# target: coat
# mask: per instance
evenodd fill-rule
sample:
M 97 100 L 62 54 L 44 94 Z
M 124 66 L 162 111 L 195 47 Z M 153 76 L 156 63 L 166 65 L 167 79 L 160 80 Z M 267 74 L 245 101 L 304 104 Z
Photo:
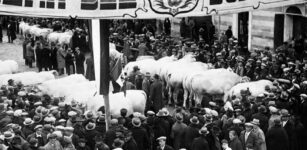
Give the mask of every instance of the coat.
M 58 69 L 61 69 L 65 68 L 65 64 L 66 66 L 65 62 L 65 58 L 67 54 L 64 49 L 60 48 L 59 50 L 58 48 L 57 55 L 57 59 Z
M 127 140 L 123 146 L 123 150 L 141 150 L 139 149 L 138 148 L 137 143 L 132 137 L 128 142 Z
M 295 150 L 297 147 L 297 141 L 296 136 L 294 130 L 295 132 L 295 129 L 294 124 L 292 120 L 288 120 L 284 126 L 283 127 L 285 130 L 288 136 L 289 144 L 289 146 L 291 150 Z
M 163 150 L 173 150 L 173 148 L 171 146 L 167 145 L 166 144 Z M 158 150 L 162 150 L 159 146 L 155 149 Z
M 242 144 L 238 137 L 233 138 L 235 139 L 229 141 L 229 147 L 233 150 L 243 150 Z
M 76 52 L 75 56 L 76 62 L 76 72 L 79 74 L 84 74 L 84 65 L 85 57 L 83 53 L 79 53 L 78 55 Z
M 34 57 L 34 49 L 31 45 L 31 43 L 30 43 L 26 45 L 26 54 L 25 52 L 27 59 L 32 59 L 33 61 Z
M 174 150 L 178 150 L 180 149 L 181 139 L 185 130 L 187 127 L 188 126 L 184 123 L 176 122 L 172 127 L 171 133 L 171 137 L 173 140 L 173 142 Z
M 253 132 L 252 130 L 248 137 L 246 141 L 245 140 L 245 135 L 246 131 L 242 131 L 240 137 L 240 141 L 241 139 L 243 149 L 249 148 L 255 150 L 259 150 L 257 149 L 256 148 L 258 144 L 258 140 L 256 136 Z
M 182 144 L 181 148 L 185 148 L 189 150 L 191 150 L 192 146 L 192 143 L 195 138 L 199 137 L 199 130 L 198 125 L 190 124 L 192 125 L 190 125 L 185 129 L 182 137 L 182 141 L 181 144 Z
M 164 104 L 163 106 L 163 99 L 162 92 L 163 90 L 161 81 L 156 81 L 152 83 L 150 87 L 150 101 L 152 101 L 154 109 L 156 112 L 163 108 Z
M 45 149 L 43 150 L 63 150 L 63 148 L 60 143 L 60 142 L 56 140 L 54 144 L 52 143 L 51 142 L 51 141 L 46 144 L 43 148 Z
M 268 128 L 268 117 L 263 114 L 259 112 L 260 113 L 257 113 L 253 115 L 252 114 L 252 119 L 256 118 L 257 119 L 260 121 L 260 126 L 259 127 L 263 130 L 261 131 L 266 132 Z
M 147 133 L 145 129 L 141 127 L 133 127 L 131 130 L 133 137 L 135 140 L 137 144 L 138 150 L 145 150 L 149 149 L 149 138 Z
M 99 135 L 99 132 L 94 129 L 95 130 L 87 130 L 85 135 L 86 141 L 87 139 L 86 145 L 90 146 L 91 149 L 93 149 L 95 145 L 95 140 L 94 140 L 97 135 Z
M 278 126 L 273 126 L 273 127 L 269 129 L 266 135 L 266 141 L 267 149 L 270 150 L 289 150 L 289 141 L 288 136 L 286 132 L 282 127 Z
M 204 136 L 200 136 L 200 137 L 194 139 L 192 143 L 191 149 L 189 150 L 210 150 L 209 147 L 209 146 L 208 142 Z
M 40 135 L 42 136 L 41 139 L 38 138 L 35 132 L 31 134 L 27 137 L 27 141 L 30 141 L 31 138 L 35 138 L 38 139 L 39 146 L 43 146 L 48 142 L 47 137 L 47 135 L 43 133 Z
M 22 133 L 25 135 L 25 139 L 26 138 L 34 132 L 32 128 L 29 126 L 25 126 L 21 129 Z
M 255 134 L 258 142 L 257 145 L 257 150 L 267 150 L 266 146 L 265 137 L 264 133 L 259 127 L 257 128 L 255 128 L 255 126 L 253 131 Z

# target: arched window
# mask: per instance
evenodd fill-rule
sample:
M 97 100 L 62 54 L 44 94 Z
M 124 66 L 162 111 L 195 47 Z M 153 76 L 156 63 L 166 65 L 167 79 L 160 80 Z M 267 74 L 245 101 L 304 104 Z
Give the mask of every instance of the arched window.
M 294 6 L 291 6 L 287 8 L 286 13 L 297 14 L 302 14 L 300 9 L 298 7 Z

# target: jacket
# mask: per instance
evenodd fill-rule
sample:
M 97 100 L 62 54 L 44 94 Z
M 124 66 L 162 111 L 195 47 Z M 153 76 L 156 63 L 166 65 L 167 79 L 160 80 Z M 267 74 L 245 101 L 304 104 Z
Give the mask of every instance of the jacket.
M 250 149 L 257 150 L 256 148 L 258 144 L 257 138 L 253 131 L 251 131 L 247 139 L 245 139 L 245 135 L 246 131 L 242 131 L 240 137 L 240 141 L 241 139 L 243 149 L 249 148 Z

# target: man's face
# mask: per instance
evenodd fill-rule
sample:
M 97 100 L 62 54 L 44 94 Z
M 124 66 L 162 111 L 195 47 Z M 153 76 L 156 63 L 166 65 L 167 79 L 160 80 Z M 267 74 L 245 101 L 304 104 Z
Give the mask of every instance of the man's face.
M 166 142 L 164 141 L 166 140 L 159 140 L 159 143 L 160 147 L 164 147 Z
M 80 142 L 78 143 L 80 147 L 85 147 L 85 143 L 84 142 Z
M 40 128 L 36 130 L 36 133 L 40 135 L 42 132 L 42 128 Z
M 233 140 L 234 138 L 233 134 L 230 132 L 229 131 L 229 136 L 230 140 Z
M 254 128 L 250 126 L 245 126 L 247 132 L 249 132 Z

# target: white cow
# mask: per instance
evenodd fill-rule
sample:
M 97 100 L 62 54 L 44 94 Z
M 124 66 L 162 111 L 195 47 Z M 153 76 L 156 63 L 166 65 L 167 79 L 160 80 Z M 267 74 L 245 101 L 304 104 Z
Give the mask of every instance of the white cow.
M 196 104 L 200 104 L 204 94 L 217 95 L 221 95 L 226 93 L 235 85 L 241 82 L 242 82 L 243 78 L 236 74 L 225 69 L 213 69 L 206 71 L 203 73 L 193 75 L 191 79 L 191 86 L 190 84 L 191 89 L 196 96 Z
M 126 108 L 128 111 L 127 115 L 131 115 L 134 112 L 138 112 L 142 114 L 144 114 L 146 101 L 146 97 L 147 97 L 144 91 L 138 90 L 127 90 L 127 93 L 126 98 L 123 93 L 123 92 L 112 94 L 109 95 L 110 109 L 112 116 L 116 117 L 120 117 L 120 111 L 122 108 Z M 95 111 L 96 111 L 103 106 L 104 106 L 104 101 L 103 96 L 96 96 L 92 98 L 86 103 L 86 105 L 88 110 Z
M 8 81 L 9 80 L 11 79 L 15 81 L 16 82 L 20 82 L 24 85 L 26 86 L 31 85 L 39 84 L 49 80 L 53 80 L 55 79 L 55 75 L 57 75 L 57 72 L 55 71 L 47 71 L 45 72 L 39 72 L 41 73 L 33 72 L 25 72 L 14 74 L 10 74 L 0 75 L 0 85 L 7 85 Z
M 16 61 L 12 60 L 7 60 L 0 62 L 0 75 L 6 74 L 10 74 L 15 73 L 18 71 L 18 65 Z
M 240 83 L 231 88 L 227 93 L 227 96 L 225 98 L 229 99 L 230 98 L 233 96 L 236 96 L 237 98 L 241 98 L 241 93 L 240 95 L 241 90 L 245 90 L 249 89 L 250 92 L 252 96 L 256 96 L 255 97 L 266 92 L 265 89 L 266 85 L 267 86 L 271 88 L 273 87 L 273 83 L 271 81 L 267 80 L 258 80 L 260 81 L 255 81 L 243 83 Z

